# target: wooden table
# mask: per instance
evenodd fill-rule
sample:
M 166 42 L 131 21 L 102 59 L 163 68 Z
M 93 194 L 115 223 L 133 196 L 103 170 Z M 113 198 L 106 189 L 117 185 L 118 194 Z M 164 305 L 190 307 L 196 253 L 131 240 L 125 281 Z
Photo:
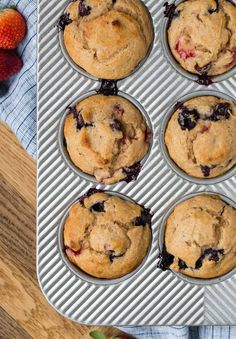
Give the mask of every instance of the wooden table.
M 38 285 L 35 263 L 36 257 L 36 227 L 35 216 L 36 194 L 36 164 L 26 153 L 21 147 L 13 134 L 4 124 L 0 123 L 0 230 L 1 234 L 0 239 L 0 287 L 1 291 L 0 298 L 0 338 L 9 339 L 13 339 L 17 338 L 22 339 L 28 338 L 51 339 L 58 338 L 65 339 L 90 338 L 89 331 L 99 328 L 90 328 L 86 326 L 77 324 L 64 318 L 55 311 L 47 302 L 43 296 Z M 106 327 L 101 330 L 108 335 L 113 334 L 120 334 L 118 330 Z

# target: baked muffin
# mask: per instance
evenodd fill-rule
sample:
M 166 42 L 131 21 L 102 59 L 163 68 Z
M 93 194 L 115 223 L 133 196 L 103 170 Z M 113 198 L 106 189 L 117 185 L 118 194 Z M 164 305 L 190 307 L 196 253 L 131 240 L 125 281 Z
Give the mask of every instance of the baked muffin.
M 223 201 L 218 196 L 210 195 L 199 195 L 183 202 L 178 205 L 167 219 L 165 227 L 164 246 L 163 252 L 160 256 L 158 266 L 164 270 L 169 268 L 174 271 L 193 277 L 207 279 L 222 276 L 236 267 L 236 210 Z
M 69 16 L 64 31 L 64 43 L 68 53 L 75 63 L 97 78 L 108 79 L 120 79 L 129 75 L 146 56 L 153 40 L 153 29 L 149 14 L 143 3 L 139 0 L 80 0 L 72 3 L 68 8 L 67 13 Z
M 183 103 L 177 103 L 176 107 L 177 109 L 171 117 L 166 129 L 165 136 L 165 143 L 171 159 L 184 171 L 190 176 L 198 178 L 213 178 L 222 175 L 232 168 L 236 163 L 236 106 L 234 102 L 212 96 L 200 96 Z
M 151 220 L 152 216 L 148 210 L 134 203 L 92 188 L 87 194 L 80 199 L 78 203 L 74 204 L 71 208 L 64 227 L 64 236 L 65 252 L 71 262 L 90 275 L 99 278 L 109 279 L 122 277 L 135 269 L 142 261 L 146 255 L 151 241 Z
M 95 177 L 100 182 L 107 184 L 113 184 L 122 180 L 130 181 L 136 179 L 141 169 L 140 161 L 144 158 L 148 151 L 150 143 L 151 133 L 140 111 L 130 102 L 124 98 L 119 96 L 113 96 L 95 95 L 87 98 L 78 103 L 75 107 L 71 109 L 65 120 L 64 129 L 64 135 L 66 140 L 67 150 L 73 163 L 84 172 Z
M 236 64 L 236 6 L 229 1 L 224 0 L 220 1 L 212 0 L 187 0 L 178 5 L 176 8 L 169 9 L 170 19 L 170 25 L 168 29 L 168 40 L 171 51 L 174 57 L 183 68 L 187 71 L 196 74 L 206 74 L 213 76 L 222 74 L 233 68 Z

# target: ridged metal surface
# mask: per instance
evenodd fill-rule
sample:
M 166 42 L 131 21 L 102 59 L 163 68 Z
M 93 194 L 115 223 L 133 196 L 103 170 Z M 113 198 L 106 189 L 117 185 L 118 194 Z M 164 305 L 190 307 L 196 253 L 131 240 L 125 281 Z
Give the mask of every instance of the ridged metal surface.
M 168 107 L 182 96 L 188 93 L 205 88 L 179 75 L 166 60 L 161 47 L 160 32 L 164 0 L 144 0 L 150 11 L 155 25 L 155 39 L 153 51 L 143 67 L 130 77 L 118 82 L 119 89 L 133 97 L 141 103 L 150 116 L 154 132 L 154 144 L 150 155 L 137 181 L 129 184 L 121 183 L 111 186 L 97 185 L 102 188 L 118 191 L 151 208 L 155 214 L 153 220 L 153 246 L 147 261 L 140 271 L 134 276 L 118 285 L 105 286 L 93 285 L 79 279 L 67 268 L 59 255 L 57 237 L 59 224 L 65 209 L 92 185 L 79 177 L 67 167 L 59 151 L 57 139 L 60 119 L 66 107 L 83 93 L 99 87 L 99 83 L 81 76 L 66 62 L 60 50 L 56 25 L 59 17 L 68 3 L 66 0 L 58 1 L 39 0 L 39 44 L 38 133 L 38 197 L 37 256 L 38 278 L 45 297 L 58 312 L 79 323 L 132 325 L 177 324 L 193 325 L 210 324 L 236 324 L 236 278 L 232 278 L 220 284 L 207 287 L 196 286 L 185 282 L 170 272 L 162 272 L 156 268 L 156 263 L 158 244 L 158 228 L 164 213 L 175 199 L 186 194 L 205 190 L 222 193 L 235 201 L 236 177 L 214 186 L 203 186 L 192 184 L 177 176 L 167 165 L 161 155 L 158 138 L 160 125 Z M 218 90 L 236 97 L 236 76 L 226 81 L 209 86 L 208 89 Z

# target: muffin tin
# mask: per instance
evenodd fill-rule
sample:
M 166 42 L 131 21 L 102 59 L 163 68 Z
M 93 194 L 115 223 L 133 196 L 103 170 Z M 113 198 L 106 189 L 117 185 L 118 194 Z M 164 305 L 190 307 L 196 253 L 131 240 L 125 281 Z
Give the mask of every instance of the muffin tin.
M 61 152 L 59 145 L 60 123 L 67 107 L 89 92 L 100 89 L 100 81 L 82 76 L 64 57 L 60 44 L 56 25 L 60 16 L 68 5 L 68 1 L 52 2 L 45 0 L 39 0 L 38 118 L 38 158 L 37 207 L 37 269 L 40 286 L 49 303 L 61 314 L 76 322 L 89 324 L 112 325 L 236 325 L 236 274 L 230 274 L 223 282 L 221 278 L 213 284 L 207 283 L 202 285 L 169 271 L 163 272 L 156 268 L 162 219 L 165 214 L 175 203 L 190 194 L 209 191 L 226 197 L 236 203 L 236 175 L 224 178 L 221 182 L 212 182 L 199 183 L 193 182 L 173 171 L 164 157 L 160 145 L 161 126 L 169 111 L 169 107 L 186 95 L 191 96 L 193 92 L 207 90 L 173 68 L 166 57 L 162 42 L 162 35 L 163 26 L 167 20 L 164 16 L 164 0 L 157 1 L 151 0 L 144 1 L 150 12 L 153 20 L 155 35 L 152 51 L 145 62 L 133 74 L 118 82 L 119 91 L 132 98 L 141 105 L 149 117 L 153 132 L 153 145 L 137 181 L 127 184 L 123 182 L 110 186 L 95 183 L 88 178 L 84 178 L 70 167 Z M 61 226 L 70 206 L 90 188 L 94 187 L 123 194 L 140 204 L 151 209 L 154 214 L 152 221 L 152 244 L 146 259 L 137 270 L 119 281 L 108 281 L 104 284 L 82 276 L 73 270 L 63 256 L 60 243 Z M 227 79 L 212 84 L 206 89 L 214 96 L 215 91 L 236 98 L 236 76 L 232 75 Z

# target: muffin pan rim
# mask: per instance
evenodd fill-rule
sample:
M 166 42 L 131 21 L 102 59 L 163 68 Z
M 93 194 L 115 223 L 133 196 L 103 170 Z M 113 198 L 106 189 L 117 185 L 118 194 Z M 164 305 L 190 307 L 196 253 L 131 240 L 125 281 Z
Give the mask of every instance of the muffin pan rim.
M 68 106 L 65 110 L 59 122 L 58 135 L 57 140 L 60 152 L 63 159 L 66 164 L 75 174 L 88 181 L 94 184 L 107 185 L 103 183 L 98 181 L 97 181 L 95 177 L 84 172 L 78 167 L 73 163 L 66 148 L 63 143 L 64 139 L 64 123 L 65 119 L 69 112 L 69 107 L 73 107 L 80 102 L 89 97 L 97 95 L 102 95 L 94 89 L 84 93 L 83 93 Z M 154 144 L 155 136 L 155 132 L 153 126 L 152 121 L 150 117 L 144 108 L 136 99 L 125 93 L 119 90 L 117 95 L 127 100 L 137 108 L 141 114 L 150 130 L 151 130 L 152 136 L 149 146 L 148 151 L 145 156 L 140 162 L 142 167 L 138 176 L 139 177 L 143 169 L 148 162 L 152 152 Z M 112 187 L 120 182 L 108 185 Z M 133 183 L 139 179 L 137 178 Z M 124 180 L 120 181 L 123 182 Z
M 164 245 L 165 233 L 166 222 L 168 218 L 177 206 L 186 201 L 192 198 L 201 195 L 219 196 L 221 199 L 236 210 L 236 201 L 233 200 L 221 193 L 216 192 L 207 190 L 201 191 L 185 195 L 181 198 L 174 201 L 169 208 L 164 214 L 162 218 L 159 230 L 158 239 L 158 250 L 160 254 L 163 249 Z M 218 284 L 232 277 L 236 274 L 236 267 L 230 271 L 221 276 L 209 279 L 191 277 L 178 272 L 172 271 L 174 270 L 169 269 L 172 273 L 181 279 L 191 284 L 202 286 L 206 286 Z
M 107 279 L 97 278 L 87 273 L 72 263 L 70 261 L 67 256 L 64 252 L 64 238 L 63 234 L 65 222 L 69 215 L 70 209 L 74 206 L 79 203 L 79 197 L 73 203 L 66 207 L 60 221 L 57 234 L 57 242 L 58 250 L 60 254 L 61 258 L 68 269 L 74 274 L 84 281 L 90 284 L 97 285 L 108 286 L 113 285 L 120 284 L 128 280 L 141 273 L 142 270 L 145 270 L 145 266 L 147 266 L 148 257 L 153 250 L 153 239 L 152 224 L 149 226 L 151 231 L 151 237 L 149 246 L 146 254 L 142 261 L 134 270 L 127 274 L 118 278 L 113 278 Z M 105 190 L 101 190 L 105 193 L 109 195 L 116 196 L 127 201 L 134 203 L 142 207 L 146 207 L 139 204 L 135 200 L 124 194 L 115 191 Z
M 220 183 L 225 181 L 236 175 L 236 165 L 235 165 L 225 173 L 221 175 L 214 178 L 200 178 L 194 177 L 188 174 L 178 166 L 170 156 L 164 139 L 167 126 L 168 126 L 169 121 L 176 110 L 175 106 L 177 102 L 185 102 L 194 98 L 205 96 L 212 96 L 223 99 L 232 101 L 236 104 L 236 97 L 235 99 L 229 95 L 219 91 L 215 90 L 201 90 L 186 94 L 178 99 L 170 105 L 166 111 L 165 117 L 164 117 L 161 125 L 160 126 L 159 140 L 161 152 L 165 161 L 168 165 L 177 175 L 186 180 L 192 183 L 202 185 L 212 185 Z
M 64 41 L 64 32 L 63 30 L 59 30 L 58 35 L 59 43 L 61 51 L 64 57 L 73 69 L 81 75 L 91 80 L 96 81 L 100 81 L 101 79 L 102 78 L 95 77 L 80 66 L 75 63 L 70 56 L 65 46 Z M 116 79 L 112 79 L 112 81 L 116 81 L 115 82 L 123 80 L 133 75 L 142 68 L 150 56 L 153 51 L 153 49 L 156 37 L 154 22 L 150 12 L 144 1 L 140 0 L 142 2 L 146 9 L 149 17 L 152 28 L 152 32 L 153 36 L 152 41 L 149 47 L 145 57 L 141 60 L 133 70 L 133 71 L 126 76 L 121 78 Z M 68 8 L 71 4 L 70 2 L 65 8 L 62 14 L 62 15 L 66 13 Z M 105 80 L 111 80 L 109 79 L 102 79 Z
M 190 80 L 194 81 L 198 81 L 199 79 L 199 75 L 189 72 L 182 67 L 178 62 L 173 55 L 169 46 L 168 38 L 167 33 L 168 28 L 169 18 L 165 17 L 163 17 L 161 23 L 161 43 L 164 54 L 169 63 L 175 70 L 176 71 L 184 77 Z M 215 83 L 221 82 L 227 80 L 236 74 L 236 64 L 235 66 L 226 72 L 222 74 L 208 77 Z M 174 3 L 177 7 L 180 3 L 188 1 L 186 0 L 175 0 L 170 4 Z M 226 0 L 232 3 L 236 6 L 236 0 Z

